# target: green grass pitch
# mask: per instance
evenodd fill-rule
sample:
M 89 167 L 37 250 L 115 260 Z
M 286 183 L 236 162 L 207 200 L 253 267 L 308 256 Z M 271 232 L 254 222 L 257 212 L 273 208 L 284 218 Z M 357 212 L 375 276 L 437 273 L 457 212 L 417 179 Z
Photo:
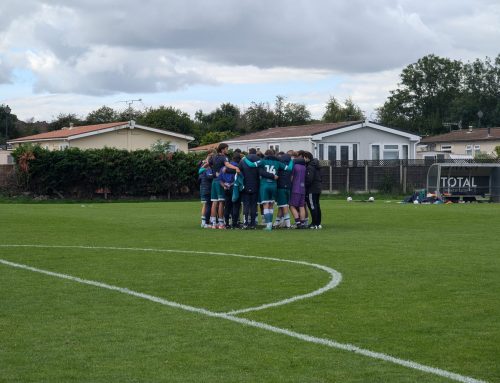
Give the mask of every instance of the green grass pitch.
M 107 203 L 75 204 L 0 204 L 0 256 L 1 260 L 125 288 L 174 302 L 219 313 L 253 307 L 314 291 L 329 282 L 329 275 L 322 270 L 297 264 L 197 253 L 107 249 L 103 247 L 233 253 L 306 262 L 327 266 L 343 274 L 339 286 L 315 297 L 235 316 L 298 333 L 346 344 L 454 373 L 460 378 L 500 383 L 500 204 L 404 205 L 382 201 L 362 204 L 322 200 L 324 230 L 236 231 L 211 230 L 199 228 L 200 203 L 192 202 Z M 18 268 L 0 262 L 0 382 L 450 382 L 450 378 L 232 321 L 168 306 L 123 293 Z M 41 247 L 11 247 L 5 245 L 37 245 Z

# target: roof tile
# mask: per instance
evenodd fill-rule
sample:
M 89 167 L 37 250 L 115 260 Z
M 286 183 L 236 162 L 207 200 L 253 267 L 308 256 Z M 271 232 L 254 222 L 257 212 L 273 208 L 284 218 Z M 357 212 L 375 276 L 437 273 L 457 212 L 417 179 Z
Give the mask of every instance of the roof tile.
M 228 142 L 246 140 L 269 139 L 293 137 L 309 136 L 349 126 L 358 124 L 363 121 L 348 121 L 350 122 L 327 123 L 323 123 L 307 125 L 293 126 L 269 128 L 268 129 L 236 137 L 226 140 Z
M 62 139 L 77 135 L 110 128 L 112 127 L 119 126 L 127 125 L 129 122 L 112 122 L 114 123 L 109 123 L 94 125 L 80 126 L 72 128 L 65 128 L 61 129 L 29 136 L 22 137 L 15 139 L 9 141 L 11 142 L 31 140 L 56 139 Z
M 496 127 L 494 128 L 490 128 L 490 136 L 488 136 L 488 128 L 477 128 L 470 131 L 467 129 L 457 130 L 444 134 L 434 136 L 424 137 L 420 143 L 450 142 L 476 141 L 489 140 L 500 140 L 500 127 Z

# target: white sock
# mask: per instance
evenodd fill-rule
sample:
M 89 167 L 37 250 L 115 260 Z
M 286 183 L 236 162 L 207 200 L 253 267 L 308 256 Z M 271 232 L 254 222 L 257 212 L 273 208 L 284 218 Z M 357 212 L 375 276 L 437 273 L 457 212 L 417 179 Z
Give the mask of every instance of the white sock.
M 286 228 L 287 227 L 290 227 L 291 226 L 290 223 L 290 216 L 288 212 L 287 214 L 285 214 L 283 218 L 285 223 Z

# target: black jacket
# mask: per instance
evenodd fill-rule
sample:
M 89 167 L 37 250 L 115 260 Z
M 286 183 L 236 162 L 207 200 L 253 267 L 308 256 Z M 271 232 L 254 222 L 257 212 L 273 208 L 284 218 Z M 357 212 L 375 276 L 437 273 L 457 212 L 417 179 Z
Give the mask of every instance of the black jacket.
M 316 158 L 308 163 L 306 169 L 306 177 L 305 181 L 306 187 L 306 193 L 318 194 L 321 193 L 322 188 L 321 175 L 321 166 Z
M 289 170 L 284 170 L 280 169 L 278 172 L 277 188 L 282 189 L 291 189 L 292 182 L 291 177 L 292 172 Z M 290 163 L 291 157 L 291 156 L 287 154 L 283 154 L 283 155 L 279 157 L 279 161 L 287 165 Z
M 275 177 L 273 175 L 264 171 L 262 172 L 261 168 L 255 167 L 251 167 L 246 164 L 244 160 L 241 160 L 238 167 L 239 167 L 244 177 L 244 187 L 243 192 L 252 193 L 257 193 L 259 190 L 260 180 L 260 176 L 267 178 Z M 254 154 L 249 154 L 246 158 L 252 162 L 260 161 L 260 157 Z

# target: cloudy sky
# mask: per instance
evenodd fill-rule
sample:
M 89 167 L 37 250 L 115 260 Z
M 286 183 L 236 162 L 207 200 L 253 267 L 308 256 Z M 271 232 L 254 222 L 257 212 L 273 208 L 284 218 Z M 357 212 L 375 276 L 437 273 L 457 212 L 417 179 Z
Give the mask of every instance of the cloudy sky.
M 133 105 L 138 108 L 171 105 L 191 114 L 200 109 L 208 113 L 224 102 L 236 103 L 243 111 L 252 101 L 273 103 L 276 95 L 284 95 L 289 102 L 305 103 L 314 116 L 320 118 L 330 95 L 342 100 L 350 96 L 371 118 L 375 116 L 374 109 L 384 103 L 390 91 L 397 86 L 399 73 L 403 67 L 430 53 L 465 61 L 496 56 L 500 53 L 500 2 L 496 0 L 376 0 L 145 0 L 139 1 L 119 0 L 0 0 L 0 104 L 8 104 L 19 119 L 51 120 L 61 113 L 74 113 L 83 116 L 105 104 L 120 111 L 126 107 L 122 100 L 143 99 Z

